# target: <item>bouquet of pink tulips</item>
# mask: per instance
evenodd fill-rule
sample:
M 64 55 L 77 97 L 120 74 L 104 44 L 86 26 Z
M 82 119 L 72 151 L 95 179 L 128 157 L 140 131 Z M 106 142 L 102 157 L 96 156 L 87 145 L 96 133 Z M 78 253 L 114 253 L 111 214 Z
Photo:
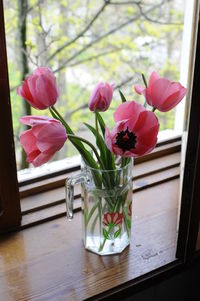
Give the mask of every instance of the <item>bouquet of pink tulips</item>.
M 115 163 L 114 155 L 119 155 L 123 159 L 122 164 L 126 163 L 130 157 L 136 157 L 144 155 L 152 151 L 157 143 L 157 137 L 159 129 L 159 122 L 154 112 L 156 109 L 166 113 L 173 108 L 182 100 L 186 93 L 186 89 L 178 82 L 172 82 L 165 78 L 161 78 L 156 72 L 152 72 L 148 85 L 144 77 L 145 88 L 135 84 L 135 89 L 136 93 L 144 95 L 145 99 L 144 106 L 133 101 L 127 101 L 121 91 L 122 104 L 118 106 L 114 114 L 114 120 L 115 124 L 112 132 L 106 127 L 103 119 L 99 112 L 103 112 L 108 110 L 112 99 L 114 86 L 107 83 L 100 83 L 94 88 L 89 101 L 89 109 L 95 113 L 95 127 L 85 124 L 96 138 L 96 147 L 84 138 L 76 136 L 66 121 L 62 117 L 54 106 L 59 96 L 59 90 L 57 85 L 55 76 L 49 68 L 41 67 L 35 70 L 33 74 L 28 76 L 17 90 L 17 93 L 27 100 L 32 107 L 39 110 L 49 109 L 53 118 L 45 116 L 25 116 L 19 120 L 32 128 L 22 133 L 20 137 L 20 141 L 27 155 L 27 161 L 35 166 L 39 166 L 49 161 L 56 151 L 60 150 L 68 138 L 82 156 L 84 161 L 91 167 L 106 169 L 115 169 Z M 87 145 L 96 156 L 96 161 L 85 146 Z M 152 107 L 152 111 L 146 109 L 147 104 Z
M 165 78 L 161 78 L 156 72 L 152 72 L 148 85 L 143 74 L 144 87 L 135 84 L 135 92 L 143 95 L 145 99 L 144 106 L 134 101 L 127 101 L 123 93 L 119 91 L 122 102 L 116 109 L 114 113 L 114 126 L 112 130 L 107 127 L 100 112 L 108 111 L 113 95 L 114 86 L 108 83 L 100 83 L 96 86 L 91 94 L 88 107 L 95 115 L 95 126 L 85 123 L 84 124 L 96 138 L 96 145 L 82 137 L 75 135 L 70 126 L 54 106 L 59 97 L 59 93 L 55 76 L 49 68 L 44 67 L 35 69 L 33 74 L 28 76 L 16 92 L 26 100 L 35 108 L 41 110 L 49 108 L 52 118 L 41 116 L 27 116 L 20 118 L 21 122 L 32 127 L 20 135 L 20 141 L 27 155 L 27 161 L 35 166 L 39 166 L 49 161 L 57 150 L 61 149 L 67 139 L 72 143 L 81 155 L 87 171 L 87 188 L 84 193 L 85 199 L 82 211 L 85 230 L 84 241 L 86 248 L 98 254 L 107 254 L 121 252 L 130 242 L 131 219 L 132 205 L 131 157 L 136 157 L 144 155 L 152 151 L 156 145 L 159 128 L 159 123 L 154 110 L 166 112 L 175 107 L 185 96 L 186 90 L 180 83 L 172 82 Z M 73 214 L 71 208 L 73 191 L 70 195 L 70 190 L 76 181 L 69 179 L 66 184 L 67 190 L 67 209 L 68 217 L 72 218 Z M 79 178 L 78 183 L 83 180 Z

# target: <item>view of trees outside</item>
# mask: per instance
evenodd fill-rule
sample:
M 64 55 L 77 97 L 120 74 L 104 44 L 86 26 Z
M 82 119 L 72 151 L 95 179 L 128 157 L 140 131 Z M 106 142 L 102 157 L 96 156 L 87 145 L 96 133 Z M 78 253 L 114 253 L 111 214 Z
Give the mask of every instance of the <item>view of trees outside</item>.
M 113 127 L 113 113 L 117 105 L 121 102 L 118 91 L 120 87 L 128 100 L 135 100 L 144 103 L 143 97 L 136 94 L 133 87 L 135 83 L 142 84 L 141 72 L 143 72 L 148 80 L 151 73 L 154 69 L 162 76 L 179 81 L 180 60 L 184 13 L 184 0 L 178 0 L 129 0 L 49 0 L 4 0 L 10 85 L 14 132 L 17 162 L 18 169 L 28 168 L 19 140 L 19 135 L 24 129 L 23 125 L 19 123 L 19 118 L 24 115 L 49 115 L 48 110 L 40 111 L 32 108 L 16 94 L 16 88 L 21 84 L 22 80 L 38 66 L 48 66 L 54 71 L 60 90 L 60 97 L 55 107 L 60 111 L 73 130 L 84 137 L 88 135 L 82 122 L 93 122 L 93 113 L 88 110 L 88 103 L 90 94 L 95 85 L 101 81 L 107 81 L 115 84 L 115 91 L 111 107 L 103 116 L 108 126 Z M 167 113 L 156 113 L 160 120 L 160 129 L 173 129 L 174 123 L 174 110 Z M 65 158 L 77 154 L 76 150 L 72 147 L 70 143 L 66 142 L 64 147 L 54 156 L 54 160 Z

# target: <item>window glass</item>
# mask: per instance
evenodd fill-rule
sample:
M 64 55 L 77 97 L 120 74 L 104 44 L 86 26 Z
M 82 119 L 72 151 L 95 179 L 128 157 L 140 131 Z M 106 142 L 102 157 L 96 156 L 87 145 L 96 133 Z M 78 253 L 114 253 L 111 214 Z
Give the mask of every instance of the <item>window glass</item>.
M 30 109 L 24 101 L 17 95 L 16 90 L 25 75 L 31 73 L 38 66 L 49 66 L 55 73 L 60 90 L 60 96 L 56 107 L 77 134 L 88 138 L 88 133 L 82 122 L 92 122 L 94 116 L 88 109 L 88 101 L 92 90 L 99 81 L 107 81 L 115 84 L 114 100 L 109 111 L 104 114 L 105 123 L 112 128 L 113 114 L 115 107 L 121 102 L 118 91 L 120 88 L 128 100 L 134 100 L 144 103 L 143 97 L 136 94 L 133 87 L 135 83 L 143 85 L 141 75 L 142 71 L 148 80 L 152 71 L 156 70 L 160 75 L 175 81 L 180 81 L 182 39 L 183 33 L 185 1 L 180 0 L 170 1 L 164 1 L 152 0 L 137 2 L 115 0 L 106 2 L 101 0 L 92 1 L 86 0 L 51 1 L 25 0 L 18 1 L 4 0 L 5 16 L 11 97 L 17 164 L 19 170 L 27 167 L 19 142 L 19 135 L 24 129 L 18 118 L 30 114 Z M 157 113 L 160 121 L 160 130 L 173 130 L 175 125 L 175 109 L 167 113 Z M 68 141 L 63 148 L 54 156 L 53 160 L 58 160 L 78 154 Z M 31 113 L 35 115 L 48 115 L 48 110 L 42 111 L 31 109 Z

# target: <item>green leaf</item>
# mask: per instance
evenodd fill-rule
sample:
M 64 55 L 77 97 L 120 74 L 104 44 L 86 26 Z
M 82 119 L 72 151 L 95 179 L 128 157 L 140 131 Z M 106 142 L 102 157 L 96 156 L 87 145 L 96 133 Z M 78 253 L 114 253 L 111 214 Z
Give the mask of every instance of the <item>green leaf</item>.
M 119 228 L 114 234 L 114 238 L 116 238 L 120 235 L 121 231 L 121 228 Z
M 124 95 L 121 91 L 120 89 L 119 92 L 122 102 L 123 103 L 127 101 Z
M 90 125 L 86 123 L 84 123 L 89 129 L 93 134 L 96 138 L 96 143 L 98 147 L 100 152 L 100 156 L 103 162 L 105 167 L 106 167 L 107 163 L 106 156 L 106 146 L 104 140 L 100 134 L 98 136 L 96 129 Z
M 105 238 L 106 239 L 110 240 L 110 238 L 108 232 L 104 227 L 103 229 L 103 235 Z
M 100 125 L 103 136 L 104 138 L 105 132 L 105 124 L 103 119 L 99 112 L 96 112 L 96 114 L 98 121 Z
M 99 168 L 91 153 L 88 151 L 80 140 L 72 137 L 69 137 L 69 139 L 73 145 L 74 145 L 81 155 L 86 164 L 95 169 L 99 169 Z M 66 133 L 69 134 L 74 135 L 74 134 L 72 130 L 68 124 L 63 118 L 62 116 L 57 110 L 54 106 L 52 106 L 50 112 L 54 111 L 53 112 L 54 116 L 57 116 L 57 119 L 62 123 L 66 130 Z M 101 179 L 100 175 L 96 173 L 97 174 L 93 176 L 99 185 L 101 184 Z M 96 177 L 97 175 L 97 179 Z
M 109 151 L 106 145 L 106 157 L 107 163 L 106 167 L 107 165 L 108 170 L 114 170 L 116 169 L 114 156 L 110 151 L 110 149 Z M 101 115 L 100 115 L 97 111 L 96 114 L 98 121 L 100 125 L 103 136 L 104 138 L 105 132 L 105 124 L 103 119 Z

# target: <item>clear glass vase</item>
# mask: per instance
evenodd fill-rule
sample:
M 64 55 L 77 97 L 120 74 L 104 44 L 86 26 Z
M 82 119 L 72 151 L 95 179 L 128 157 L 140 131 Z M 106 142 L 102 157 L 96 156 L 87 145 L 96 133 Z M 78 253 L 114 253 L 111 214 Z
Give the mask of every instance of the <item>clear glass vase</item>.
M 99 255 L 106 255 L 120 253 L 128 246 L 130 242 L 132 209 L 132 178 L 133 160 L 130 158 L 130 162 L 122 168 L 118 168 L 114 170 L 100 170 L 91 168 L 83 164 L 81 174 L 75 177 L 69 178 L 66 181 L 66 194 L 67 216 L 71 220 L 73 217 L 73 209 L 74 187 L 75 184 L 81 184 L 82 214 L 82 218 L 83 240 L 85 248 Z

